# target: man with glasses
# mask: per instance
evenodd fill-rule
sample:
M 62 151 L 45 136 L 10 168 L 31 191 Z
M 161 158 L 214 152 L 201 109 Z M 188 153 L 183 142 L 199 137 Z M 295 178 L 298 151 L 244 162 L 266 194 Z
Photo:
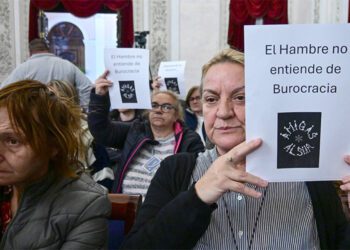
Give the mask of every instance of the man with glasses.
M 108 72 L 107 70 L 101 77 L 96 80 L 96 88 L 91 92 L 88 118 L 89 126 L 91 132 L 97 142 L 106 146 L 118 148 L 122 150 L 122 155 L 120 161 L 110 170 L 108 175 L 113 181 L 113 186 L 108 188 L 114 193 L 141 194 L 145 197 L 149 185 L 160 165 L 161 160 L 168 156 L 181 152 L 192 152 L 197 153 L 203 151 L 204 147 L 198 134 L 183 126 L 183 111 L 179 99 L 173 92 L 167 91 L 157 91 L 152 94 L 152 109 L 146 112 L 147 119 L 142 121 L 136 120 L 130 124 L 111 122 L 108 118 L 108 113 L 110 106 L 110 102 L 108 92 L 108 88 L 112 86 L 112 82 L 106 79 Z M 97 180 L 107 177 L 102 175 Z

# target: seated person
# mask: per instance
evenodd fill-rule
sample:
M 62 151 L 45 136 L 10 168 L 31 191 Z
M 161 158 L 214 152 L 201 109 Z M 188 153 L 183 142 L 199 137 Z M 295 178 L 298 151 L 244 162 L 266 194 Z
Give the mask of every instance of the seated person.
M 145 200 L 138 214 L 135 224 L 122 247 L 126 249 L 295 249 L 339 249 L 344 238 L 349 238 L 345 231 L 348 224 L 345 218 L 339 198 L 332 182 L 288 182 L 270 183 L 245 171 L 245 160 L 247 155 L 257 149 L 262 143 L 261 138 L 245 142 L 245 96 L 244 57 L 242 53 L 231 49 L 226 49 L 210 60 L 202 69 L 201 95 L 203 102 L 203 110 L 204 122 L 208 137 L 216 146 L 197 156 L 189 153 L 170 156 L 163 161 L 150 186 Z M 340 188 L 350 191 L 350 178 L 346 178 Z M 350 164 L 349 157 L 344 159 Z
M 212 148 L 213 146 L 211 142 L 207 138 L 203 122 L 202 107 L 202 103 L 199 88 L 199 86 L 194 86 L 187 93 L 185 101 L 181 101 L 183 106 L 185 110 L 184 117 L 184 121 L 186 126 L 200 135 L 202 141 L 206 148 Z M 162 78 L 158 76 L 153 80 L 151 87 L 153 91 L 159 91 L 162 84 L 160 80 Z
M 130 124 L 119 122 L 111 122 L 108 117 L 108 113 L 110 108 L 110 101 L 108 92 L 108 88 L 112 86 L 112 82 L 106 79 L 108 72 L 107 70 L 100 78 L 96 80 L 95 89 L 92 90 L 89 108 L 88 121 L 89 127 L 92 134 L 97 142 L 106 146 L 118 148 L 122 150 L 122 156 L 114 171 L 110 171 L 108 177 L 114 179 L 112 192 L 132 194 L 142 194 L 144 198 L 151 180 L 158 169 L 160 161 L 167 156 L 181 152 L 190 152 L 197 153 L 203 151 L 204 147 L 199 135 L 187 128 L 183 127 L 182 116 L 182 109 L 179 101 L 176 95 L 172 92 L 167 91 L 154 93 L 151 98 L 152 100 L 152 108 L 149 112 L 146 120 L 136 120 Z
M 107 237 L 107 224 L 111 206 L 104 189 L 97 184 L 87 175 L 83 173 L 78 157 L 83 151 L 79 138 L 82 133 L 80 123 L 81 112 L 80 107 L 70 102 L 66 102 L 54 94 L 45 84 L 32 80 L 25 80 L 10 84 L 0 90 L 0 180 L 1 198 L 0 202 L 1 214 L 0 222 L 1 228 L 1 249 L 100 249 L 106 247 Z
M 114 109 L 109 112 L 109 117 L 111 121 L 118 122 L 122 122 L 131 123 L 135 120 L 138 119 L 142 119 L 142 113 L 145 111 L 142 109 Z M 117 163 L 120 159 L 122 152 L 121 150 L 114 148 L 110 147 L 106 147 L 107 150 L 111 165 L 117 164 Z
M 185 124 L 191 129 L 197 132 L 200 136 L 205 145 L 206 135 L 203 123 L 202 104 L 200 93 L 199 86 L 193 86 L 195 87 L 191 87 L 186 96 L 185 102 L 187 107 L 185 111 Z

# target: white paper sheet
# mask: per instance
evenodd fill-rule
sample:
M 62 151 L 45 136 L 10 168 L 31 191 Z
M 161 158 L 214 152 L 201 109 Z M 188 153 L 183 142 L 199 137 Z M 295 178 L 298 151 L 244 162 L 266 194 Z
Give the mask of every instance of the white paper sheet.
M 169 61 L 165 62 L 161 62 L 159 67 L 158 74 L 161 78 L 161 85 L 160 90 L 166 90 L 168 89 L 173 91 L 179 95 L 181 99 L 185 99 L 187 93 L 186 92 L 184 75 L 186 62 L 184 61 Z
M 151 109 L 151 103 L 149 83 L 149 51 L 144 49 L 124 48 L 106 48 L 104 57 L 105 61 L 105 66 L 110 72 L 107 78 L 113 82 L 113 87 L 111 87 L 109 91 L 112 109 Z
M 350 174 L 350 168 L 343 160 L 345 154 L 350 154 L 350 56 L 350 25 L 346 24 L 328 25 L 271 25 L 245 26 L 245 70 L 246 92 L 246 134 L 247 140 L 260 137 L 263 141 L 263 146 L 248 156 L 246 170 L 269 181 L 299 181 L 338 180 L 345 176 Z

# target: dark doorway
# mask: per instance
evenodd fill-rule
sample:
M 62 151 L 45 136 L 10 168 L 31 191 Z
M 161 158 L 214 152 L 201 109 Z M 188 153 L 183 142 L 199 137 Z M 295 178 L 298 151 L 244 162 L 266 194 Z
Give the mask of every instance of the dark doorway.
M 48 40 L 50 44 L 50 49 L 52 53 L 64 59 L 68 60 L 74 64 L 84 72 L 85 72 L 85 52 L 84 37 L 80 29 L 75 25 L 69 22 L 60 22 L 51 28 L 48 34 Z

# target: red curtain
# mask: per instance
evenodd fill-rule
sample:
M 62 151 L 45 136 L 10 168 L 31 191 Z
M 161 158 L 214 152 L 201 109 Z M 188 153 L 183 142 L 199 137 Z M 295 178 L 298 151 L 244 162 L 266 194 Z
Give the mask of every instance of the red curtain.
M 104 5 L 111 10 L 115 11 L 119 10 L 121 15 L 122 24 L 121 31 L 121 47 L 132 47 L 134 42 L 133 21 L 133 17 L 132 0 L 73 0 L 31 0 L 30 5 L 29 35 L 29 42 L 33 39 L 38 37 L 38 27 L 37 22 L 38 14 L 39 10 L 51 10 L 55 8 L 61 2 L 65 9 L 74 15 L 78 17 L 88 17 L 96 14 Z
M 231 0 L 229 8 L 230 14 L 229 20 L 228 37 L 228 44 L 232 47 L 242 51 L 244 50 L 244 25 L 251 25 L 255 24 L 257 18 L 263 18 L 263 24 L 287 24 L 288 22 L 287 4 L 288 4 L 287 0 Z
M 348 13 L 348 21 L 350 24 L 350 0 L 349 0 L 349 4 Z

